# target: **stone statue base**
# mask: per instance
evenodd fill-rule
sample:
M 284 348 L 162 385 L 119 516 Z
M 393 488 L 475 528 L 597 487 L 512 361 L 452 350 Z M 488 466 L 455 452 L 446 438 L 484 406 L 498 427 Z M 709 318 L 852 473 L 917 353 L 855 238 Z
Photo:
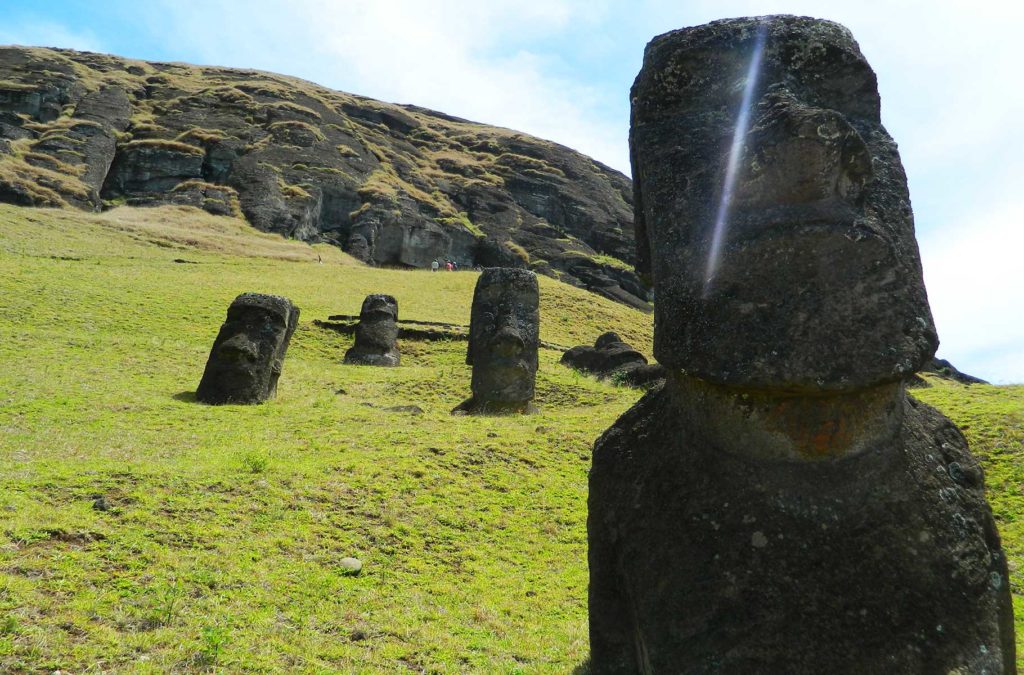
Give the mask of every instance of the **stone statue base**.
M 984 496 L 982 471 L 957 428 L 937 411 L 906 396 L 898 384 L 836 404 L 824 399 L 818 407 L 832 411 L 834 432 L 843 435 L 844 406 L 861 406 L 883 431 L 868 434 L 866 443 L 846 443 L 848 454 L 815 453 L 819 438 L 813 433 L 795 444 L 778 441 L 794 402 L 807 408 L 816 405 L 811 398 L 780 399 L 773 407 L 675 373 L 620 418 L 595 444 L 589 496 L 590 632 L 594 673 L 1014 673 L 1014 632 L 1007 568 L 991 513 Z M 801 458 L 784 456 L 783 447 L 807 450 Z M 734 416 L 721 414 L 731 399 Z
M 347 365 L 364 365 L 386 367 L 396 367 L 400 365 L 400 354 L 396 351 L 383 353 L 371 352 L 360 352 L 354 347 L 346 352 L 343 363 Z
M 536 414 L 540 410 L 530 401 L 514 402 L 492 401 L 479 401 L 472 396 L 454 408 L 451 414 L 456 415 L 501 415 L 524 414 Z

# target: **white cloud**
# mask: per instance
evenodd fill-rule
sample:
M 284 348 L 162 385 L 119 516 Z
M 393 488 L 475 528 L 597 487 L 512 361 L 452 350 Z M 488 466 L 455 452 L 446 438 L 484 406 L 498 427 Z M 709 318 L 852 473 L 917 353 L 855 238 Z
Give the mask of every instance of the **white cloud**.
M 294 0 L 285 11 L 278 2 L 251 3 L 242 11 L 233 0 L 221 0 L 204 6 L 205 21 L 196 23 L 193 13 L 175 2 L 156 5 L 163 21 L 170 15 L 176 37 L 191 45 L 210 62 L 263 67 L 297 75 L 343 90 L 393 102 L 413 103 L 477 121 L 512 128 L 568 145 L 628 172 L 626 133 L 619 120 L 607 120 L 594 113 L 595 101 L 607 94 L 585 84 L 551 75 L 558 63 L 521 45 L 546 39 L 556 40 L 570 22 L 594 21 L 603 14 L 601 7 L 576 0 L 471 2 L 454 0 L 426 3 L 415 0 L 390 0 L 368 3 L 339 3 L 328 0 Z M 221 30 L 231 24 L 231 32 Z
M 970 216 L 955 227 L 922 239 L 920 243 L 930 301 L 941 339 L 939 354 L 949 359 L 961 370 L 997 383 L 1024 382 L 1024 324 L 1021 320 L 1021 294 L 1024 289 L 1024 267 L 1019 260 L 1024 247 L 1024 204 L 1009 202 Z
M 40 46 L 69 48 L 85 51 L 103 51 L 102 43 L 92 31 L 74 31 L 56 23 L 42 22 L 30 24 L 8 25 L 0 27 L 0 45 Z

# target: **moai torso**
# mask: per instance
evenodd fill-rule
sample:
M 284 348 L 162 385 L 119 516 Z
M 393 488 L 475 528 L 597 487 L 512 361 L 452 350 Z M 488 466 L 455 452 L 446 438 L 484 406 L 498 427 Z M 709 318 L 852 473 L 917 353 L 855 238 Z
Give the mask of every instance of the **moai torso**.
M 197 401 L 213 404 L 236 403 L 248 404 L 261 403 L 274 397 L 290 339 L 297 325 L 299 310 L 286 298 L 270 295 L 247 293 L 238 296 L 229 307 L 226 320 L 221 327 L 210 353 L 203 376 L 196 392 Z
M 397 300 L 391 295 L 373 294 L 366 297 L 362 305 L 359 324 L 356 329 L 354 346 L 347 351 L 343 361 L 347 364 L 390 366 L 400 365 L 400 355 L 397 345 L 398 328 L 397 323 L 398 309 Z
M 933 355 L 937 341 L 925 294 L 905 179 L 894 144 L 881 126 L 874 75 L 845 27 L 795 16 L 728 20 L 666 34 L 652 41 L 634 87 L 631 138 L 640 267 L 656 284 L 655 354 L 670 376 L 614 424 L 595 445 L 589 500 L 590 623 L 593 672 L 864 673 L 1013 672 L 1013 623 L 1005 559 L 984 493 L 982 472 L 958 430 L 936 411 L 907 397 L 902 381 Z
M 539 335 L 539 290 L 535 273 L 526 270 L 509 268 L 489 268 L 480 275 L 474 293 L 471 315 L 467 363 L 472 366 L 472 396 L 455 409 L 455 413 L 521 413 L 536 411 L 532 403 L 538 359 Z

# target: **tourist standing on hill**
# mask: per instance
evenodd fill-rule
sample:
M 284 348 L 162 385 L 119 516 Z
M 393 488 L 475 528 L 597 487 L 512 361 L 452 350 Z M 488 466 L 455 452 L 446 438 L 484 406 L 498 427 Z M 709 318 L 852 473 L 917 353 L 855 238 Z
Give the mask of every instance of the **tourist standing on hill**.
M 432 272 L 434 272 L 438 271 L 439 267 L 439 263 L 437 259 L 434 259 L 432 263 L 431 264 L 431 268 Z

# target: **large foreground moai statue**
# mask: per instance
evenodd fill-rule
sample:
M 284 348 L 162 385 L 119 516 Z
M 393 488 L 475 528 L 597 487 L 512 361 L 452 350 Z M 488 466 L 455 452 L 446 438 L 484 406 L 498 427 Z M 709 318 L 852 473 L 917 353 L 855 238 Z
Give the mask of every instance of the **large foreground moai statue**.
M 640 267 L 656 285 L 655 354 L 670 376 L 615 423 L 595 444 L 589 499 L 590 629 L 594 673 L 1012 673 L 1014 635 L 1006 562 L 984 493 L 982 472 L 957 428 L 937 411 L 906 396 L 902 380 L 933 355 L 937 340 L 924 289 L 906 182 L 895 144 L 880 123 L 876 78 L 848 30 L 834 23 L 794 17 L 728 20 L 666 34 L 651 41 L 632 91 L 631 143 Z
M 455 408 L 452 413 L 528 413 L 537 411 L 532 403 L 538 360 L 539 332 L 539 289 L 535 274 L 527 270 L 508 268 L 490 268 L 480 274 L 473 297 L 466 363 L 472 366 L 471 397 Z
M 400 365 L 400 354 L 397 346 L 398 326 L 398 308 L 397 301 L 392 295 L 372 294 L 365 298 L 361 308 L 359 323 L 356 328 L 354 346 L 347 351 L 344 358 L 344 363 L 361 365 L 396 366 Z
M 197 400 L 212 404 L 238 403 L 243 404 L 261 403 L 275 396 L 288 344 L 297 324 L 299 311 L 287 298 L 271 295 L 245 293 L 237 297 L 231 304 L 210 353 L 202 379 L 196 392 Z

